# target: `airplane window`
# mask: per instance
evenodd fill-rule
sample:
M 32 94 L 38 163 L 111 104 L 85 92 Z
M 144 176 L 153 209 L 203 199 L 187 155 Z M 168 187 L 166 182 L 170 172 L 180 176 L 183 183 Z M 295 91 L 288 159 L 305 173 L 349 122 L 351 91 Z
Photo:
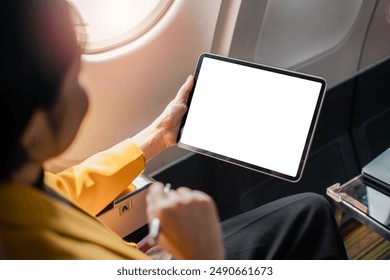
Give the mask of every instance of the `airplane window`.
M 158 22 L 168 10 L 173 0 L 80 0 L 68 0 L 80 13 L 86 25 L 87 40 L 85 48 L 85 53 L 96 53 L 105 51 L 119 46 L 134 40 L 146 32 Z

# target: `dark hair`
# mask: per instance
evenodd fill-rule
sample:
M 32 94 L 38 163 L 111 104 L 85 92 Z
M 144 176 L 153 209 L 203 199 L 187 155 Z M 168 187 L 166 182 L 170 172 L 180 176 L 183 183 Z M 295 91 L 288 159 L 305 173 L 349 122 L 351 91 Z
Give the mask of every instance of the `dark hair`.
M 48 109 L 53 105 L 57 98 L 61 84 L 72 62 L 80 53 L 80 48 L 78 44 L 74 28 L 73 16 L 69 4 L 64 0 L 12 0 L 8 1 L 1 1 L 0 8 L 1 45 L 0 78 L 0 128 L 1 132 L 0 153 L 0 181 L 7 181 L 12 173 L 19 168 L 26 161 L 27 156 L 20 143 L 21 136 L 33 112 L 38 108 Z

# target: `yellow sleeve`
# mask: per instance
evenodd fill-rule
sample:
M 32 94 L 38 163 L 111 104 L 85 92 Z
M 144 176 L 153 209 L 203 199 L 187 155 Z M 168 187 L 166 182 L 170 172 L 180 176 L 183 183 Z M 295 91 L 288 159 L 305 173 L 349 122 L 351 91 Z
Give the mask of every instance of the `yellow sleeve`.
M 53 186 L 63 191 L 86 210 L 94 216 L 98 213 L 128 187 L 135 178 L 143 172 L 145 165 L 143 154 L 139 147 L 130 138 L 109 149 L 96 154 L 87 159 L 80 164 L 65 170 L 57 174 L 53 174 L 48 172 L 45 173 L 45 181 L 49 186 Z

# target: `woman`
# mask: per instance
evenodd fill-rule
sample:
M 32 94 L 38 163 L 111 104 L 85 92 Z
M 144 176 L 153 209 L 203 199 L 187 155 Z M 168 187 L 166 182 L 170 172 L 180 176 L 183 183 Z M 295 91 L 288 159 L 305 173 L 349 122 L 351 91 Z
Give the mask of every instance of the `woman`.
M 74 31 L 76 17 L 64 0 L 40 0 L 30 1 L 14 0 L 2 2 L 0 9 L 2 26 L 8 26 L 3 31 L 3 43 L 0 48 L 3 56 L 0 84 L 0 119 L 3 136 L 1 140 L 0 197 L 0 257 L 8 259 L 145 259 L 149 257 L 131 244 L 125 242 L 97 219 L 93 217 L 129 186 L 132 181 L 143 171 L 145 162 L 168 147 L 175 145 L 180 121 L 186 110 L 186 100 L 193 85 L 193 78 L 189 77 L 165 110 L 151 125 L 131 139 L 127 139 L 111 148 L 95 155 L 78 165 L 57 174 L 42 171 L 44 162 L 66 150 L 72 142 L 87 111 L 88 101 L 86 94 L 78 79 L 81 50 Z M 150 187 L 147 210 L 149 219 L 157 216 L 161 223 L 161 231 L 158 237 L 158 244 L 176 259 L 271 258 L 298 258 L 303 259 L 346 258 L 345 251 L 329 206 L 324 198 L 313 194 L 304 194 L 283 199 L 241 215 L 220 224 L 214 202 L 206 194 L 183 187 L 164 194 L 162 183 L 156 183 Z

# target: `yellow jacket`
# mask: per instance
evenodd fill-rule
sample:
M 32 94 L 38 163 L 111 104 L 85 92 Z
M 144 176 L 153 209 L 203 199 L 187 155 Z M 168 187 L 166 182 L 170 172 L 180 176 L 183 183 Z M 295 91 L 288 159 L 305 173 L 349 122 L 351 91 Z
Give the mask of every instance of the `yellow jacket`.
M 137 145 L 128 139 L 109 149 L 93 156 L 82 163 L 57 174 L 45 173 L 45 184 L 57 195 L 64 200 L 56 198 L 32 186 L 11 182 L 0 186 L 0 258 L 11 259 L 147 259 L 147 256 L 123 240 L 94 216 L 128 187 L 135 178 L 143 171 L 145 162 L 142 152 Z

